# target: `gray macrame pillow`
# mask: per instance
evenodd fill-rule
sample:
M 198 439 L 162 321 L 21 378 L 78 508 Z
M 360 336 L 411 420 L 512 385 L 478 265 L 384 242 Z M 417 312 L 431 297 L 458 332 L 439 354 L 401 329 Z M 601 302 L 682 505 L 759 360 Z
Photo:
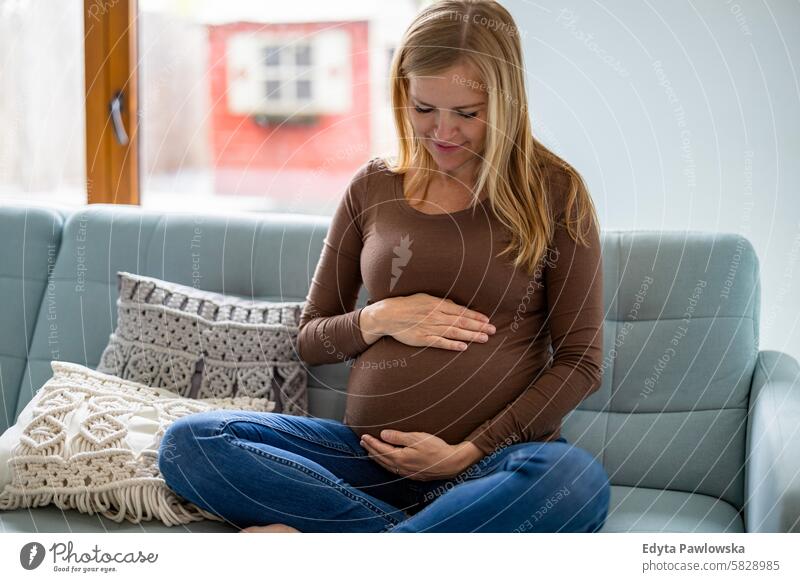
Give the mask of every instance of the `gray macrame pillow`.
M 278 302 L 256 301 L 206 291 L 158 279 L 120 271 L 118 275 L 117 325 L 102 355 L 97 371 L 154 387 L 166 388 L 182 396 L 192 398 L 254 397 L 276 401 L 275 412 L 307 416 L 307 372 L 300 360 L 296 347 L 299 320 L 305 302 Z

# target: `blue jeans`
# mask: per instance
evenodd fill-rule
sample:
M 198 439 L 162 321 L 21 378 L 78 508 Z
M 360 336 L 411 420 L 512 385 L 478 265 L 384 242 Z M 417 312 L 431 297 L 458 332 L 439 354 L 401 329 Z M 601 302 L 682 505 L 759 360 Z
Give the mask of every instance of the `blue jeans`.
M 568 443 L 563 437 L 551 442 L 519 442 L 497 449 L 457 475 L 447 479 L 421 481 L 398 476 L 371 459 L 353 429 L 336 420 L 264 412 L 217 410 L 183 416 L 167 428 L 159 450 L 159 468 L 168 486 L 181 497 L 239 527 L 284 523 L 304 532 L 595 532 L 605 523 L 609 501 L 609 480 L 603 466 L 587 452 Z

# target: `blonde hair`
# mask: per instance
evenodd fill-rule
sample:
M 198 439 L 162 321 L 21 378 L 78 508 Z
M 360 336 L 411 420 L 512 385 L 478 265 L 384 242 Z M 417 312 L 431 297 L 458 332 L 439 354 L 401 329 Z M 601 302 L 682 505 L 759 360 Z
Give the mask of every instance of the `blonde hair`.
M 394 172 L 404 174 L 414 167 L 415 171 L 406 187 L 408 191 L 425 191 L 438 168 L 422 143 L 416 139 L 408 116 L 409 102 L 409 76 L 436 75 L 460 63 L 470 66 L 482 77 L 480 85 L 487 90 L 487 128 L 482 160 L 475 179 L 473 210 L 484 189 L 497 218 L 511 232 L 511 242 L 499 256 L 514 252 L 514 268 L 523 265 L 530 274 L 546 253 L 556 227 L 553 201 L 549 190 L 566 191 L 563 208 L 567 231 L 575 241 L 587 246 L 591 229 L 599 229 L 595 208 L 581 177 L 573 167 L 543 145 L 533 136 L 528 111 L 519 32 L 510 14 L 498 2 L 482 0 L 441 0 L 422 10 L 411 23 L 393 57 L 391 68 L 391 96 L 399 142 L 397 160 L 386 160 L 387 166 Z

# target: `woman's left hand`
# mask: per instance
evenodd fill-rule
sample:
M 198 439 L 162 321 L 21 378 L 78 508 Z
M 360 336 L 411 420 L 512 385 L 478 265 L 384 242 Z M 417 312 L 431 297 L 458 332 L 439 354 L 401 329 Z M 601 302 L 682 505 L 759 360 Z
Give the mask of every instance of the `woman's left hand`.
M 361 439 L 361 446 L 368 451 L 370 458 L 391 472 L 413 480 L 426 481 L 453 477 L 480 459 L 482 455 L 479 449 L 468 440 L 456 445 L 451 445 L 435 435 L 422 432 L 408 432 L 386 429 L 381 432 L 381 440 L 364 433 Z

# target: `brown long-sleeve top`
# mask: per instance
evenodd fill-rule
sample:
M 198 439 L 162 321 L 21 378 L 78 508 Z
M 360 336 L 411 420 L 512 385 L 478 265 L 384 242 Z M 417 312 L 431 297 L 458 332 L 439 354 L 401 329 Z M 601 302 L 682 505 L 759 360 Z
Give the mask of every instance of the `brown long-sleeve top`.
M 563 183 L 553 180 L 552 200 L 558 225 L 547 254 L 532 275 L 512 266 L 510 256 L 495 257 L 510 241 L 506 228 L 493 215 L 488 197 L 475 208 L 444 214 L 427 214 L 413 208 L 404 196 L 402 175 L 392 173 L 380 158 L 374 158 L 359 168 L 334 213 L 306 300 L 298 337 L 298 355 L 310 365 L 343 362 L 350 367 L 344 422 L 360 436 L 366 432 L 378 437 L 384 428 L 432 433 L 453 445 L 469 439 L 485 454 L 517 442 L 554 440 L 560 436 L 562 417 L 601 385 L 603 308 L 600 233 L 594 232 L 588 247 L 574 243 L 563 225 Z M 485 343 L 469 341 L 465 351 L 409 346 L 388 335 L 369 345 L 358 326 L 362 308 L 354 309 L 362 282 L 369 292 L 368 305 L 384 299 L 423 292 L 450 300 L 486 315 L 497 330 Z

